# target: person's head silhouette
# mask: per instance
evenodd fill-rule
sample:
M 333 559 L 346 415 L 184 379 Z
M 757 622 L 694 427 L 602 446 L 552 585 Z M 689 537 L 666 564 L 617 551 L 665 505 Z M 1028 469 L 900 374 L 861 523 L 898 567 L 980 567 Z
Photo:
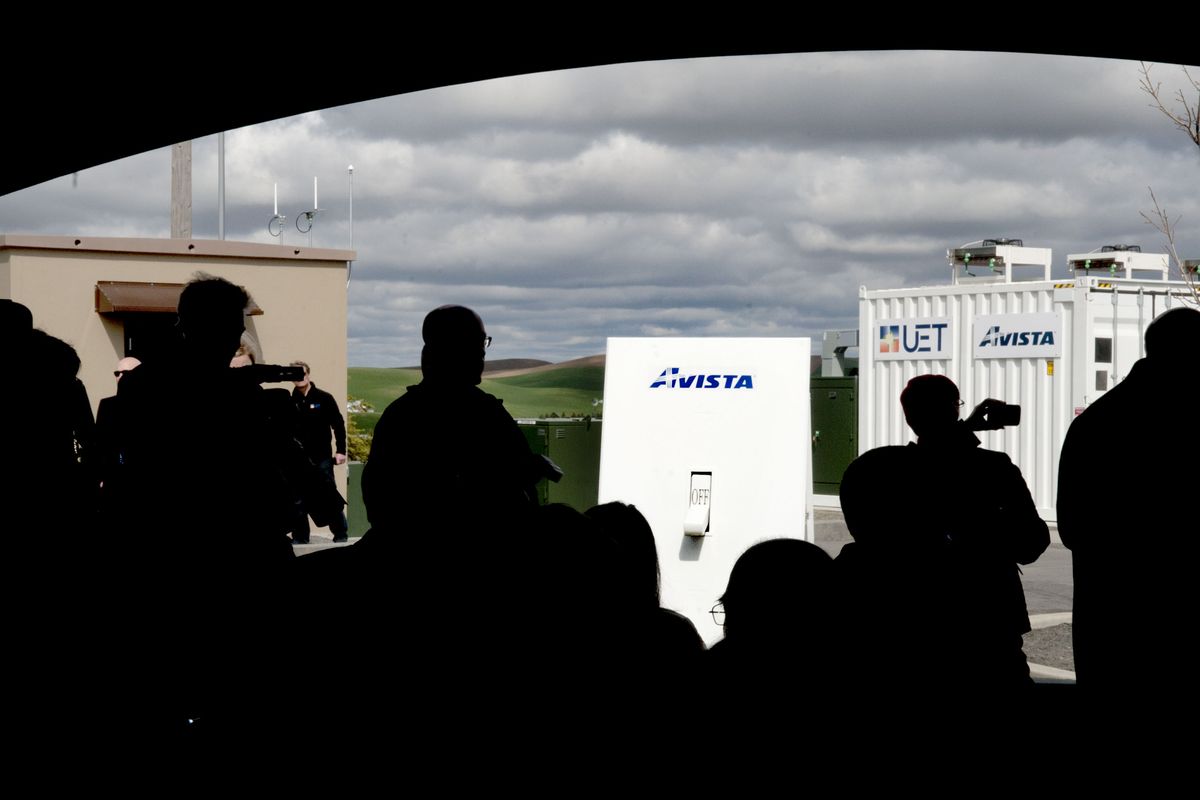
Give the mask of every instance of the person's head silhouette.
M 29 308 L 20 303 L 6 299 L 0 299 L 0 347 L 16 350 L 27 340 L 32 331 L 32 315 Z
M 192 358 L 199 362 L 226 368 L 239 346 L 245 327 L 245 311 L 250 299 L 243 289 L 222 278 L 205 276 L 191 281 L 181 294 L 178 306 L 178 326 L 186 348 Z
M 588 509 L 584 515 L 599 523 L 601 527 L 616 543 L 619 565 L 618 569 L 624 601 L 645 608 L 657 608 L 661 603 L 660 570 L 654 534 L 647 520 L 635 506 L 619 502 L 611 502 Z
M 1180 366 L 1198 360 L 1197 352 L 1200 341 L 1200 311 L 1190 308 L 1176 308 L 1165 312 L 1153 320 L 1147 328 L 1145 334 L 1145 356 L 1153 361 Z
M 832 568 L 832 559 L 825 551 L 813 544 L 799 540 L 782 538 L 763 541 L 751 546 L 739 557 L 732 568 L 726 590 L 719 600 L 725 611 L 724 633 L 728 637 L 768 640 L 806 634 L 811 623 L 825 599 Z
M 908 425 L 919 438 L 931 435 L 935 436 L 950 430 L 958 419 L 961 404 L 958 388 L 950 379 L 942 375 L 921 375 L 910 380 L 901 394 L 900 399 Z
M 425 318 L 422 329 L 424 344 L 421 363 L 423 379 L 439 383 L 477 385 L 481 380 L 485 351 L 490 342 L 481 319 L 473 310 L 462 306 L 446 305 L 433 310 Z

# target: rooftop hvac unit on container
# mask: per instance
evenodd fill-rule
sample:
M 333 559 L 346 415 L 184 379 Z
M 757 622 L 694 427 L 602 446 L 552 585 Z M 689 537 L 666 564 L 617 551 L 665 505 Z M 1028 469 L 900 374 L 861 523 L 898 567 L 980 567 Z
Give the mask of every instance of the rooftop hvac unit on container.
M 953 275 L 950 285 L 859 291 L 859 452 L 914 440 L 903 418 L 899 397 L 908 380 L 920 374 L 945 374 L 958 385 L 966 413 L 985 398 L 994 398 L 1024 407 L 1020 426 L 979 434 L 984 447 L 1005 452 L 1021 470 L 1042 516 L 1055 521 L 1058 457 L 1072 419 L 1124 377 L 1143 354 L 1144 331 L 1149 322 L 1191 293 L 1186 283 L 1166 280 L 1167 256 L 1120 245 L 1068 258 L 1069 277 L 1051 278 L 1051 250 L 1025 247 L 1020 240 L 992 239 L 946 251 Z M 972 476 L 928 476 L 934 480 L 969 481 Z

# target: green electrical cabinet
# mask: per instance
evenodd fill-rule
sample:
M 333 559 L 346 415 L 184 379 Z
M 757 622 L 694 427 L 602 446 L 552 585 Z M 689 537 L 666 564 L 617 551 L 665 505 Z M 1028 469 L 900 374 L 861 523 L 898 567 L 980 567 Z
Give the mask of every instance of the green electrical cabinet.
M 597 504 L 602 421 L 589 419 L 575 420 L 544 420 L 519 420 L 518 424 L 535 454 L 545 455 L 555 462 L 565 473 L 557 484 L 543 479 L 537 487 L 540 504 L 564 503 L 582 512 Z
M 840 482 L 846 468 L 857 456 L 857 377 L 823 377 L 813 376 L 810 380 L 812 431 L 812 459 L 813 493 L 821 495 L 838 495 Z

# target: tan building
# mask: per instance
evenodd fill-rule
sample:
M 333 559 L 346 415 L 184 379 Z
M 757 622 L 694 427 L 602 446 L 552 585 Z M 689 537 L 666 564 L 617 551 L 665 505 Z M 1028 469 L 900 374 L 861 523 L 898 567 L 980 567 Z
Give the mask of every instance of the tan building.
M 114 365 L 123 356 L 152 354 L 173 326 L 179 293 L 197 271 L 221 277 L 243 287 L 252 297 L 251 315 L 246 318 L 246 331 L 258 345 L 259 363 L 283 363 L 301 359 L 311 365 L 313 382 L 339 400 L 345 417 L 347 369 L 347 265 L 354 257 L 353 251 L 209 240 L 0 235 L 0 297 L 23 303 L 31 310 L 35 326 L 74 346 L 83 364 L 78 375 L 87 388 L 94 412 L 100 399 L 115 393 Z M 345 466 L 334 469 L 341 489 L 345 495 L 346 470 Z

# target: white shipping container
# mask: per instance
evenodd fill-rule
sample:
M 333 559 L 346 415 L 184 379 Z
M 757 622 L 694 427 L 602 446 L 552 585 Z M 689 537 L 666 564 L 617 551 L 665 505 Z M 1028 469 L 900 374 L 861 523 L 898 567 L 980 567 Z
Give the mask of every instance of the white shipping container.
M 889 290 L 860 289 L 859 426 L 860 453 L 879 446 L 904 444 L 914 439 L 904 420 L 899 396 L 909 379 L 920 374 L 945 374 L 958 385 L 964 403 L 964 417 L 978 403 L 990 397 L 1023 407 L 1020 426 L 978 434 L 986 448 L 1005 452 L 1022 471 L 1042 518 L 1055 521 L 1058 458 L 1068 427 L 1078 413 L 1127 375 L 1134 362 L 1143 356 L 1144 329 L 1155 316 L 1180 303 L 1187 290 L 1182 282 L 1116 278 L 1078 277 L 1072 280 L 976 283 Z M 970 480 L 970 476 L 927 476 L 952 483 Z

